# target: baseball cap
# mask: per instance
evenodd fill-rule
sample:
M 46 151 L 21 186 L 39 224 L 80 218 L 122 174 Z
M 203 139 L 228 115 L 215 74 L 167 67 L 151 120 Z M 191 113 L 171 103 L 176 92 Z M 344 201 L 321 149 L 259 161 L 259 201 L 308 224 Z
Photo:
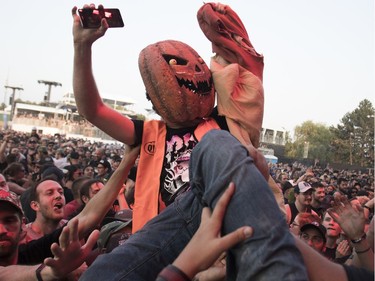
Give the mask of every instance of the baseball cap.
M 125 222 L 117 220 L 106 224 L 101 228 L 99 237 L 97 243 L 99 250 L 103 253 L 108 253 L 112 251 L 116 247 L 123 244 L 127 239 L 131 236 L 132 230 L 131 226 L 132 220 Z
M 124 209 L 117 212 L 112 216 L 108 216 L 103 219 L 102 224 L 103 225 L 104 225 L 111 222 L 116 221 L 128 222 L 128 221 L 132 220 L 132 213 L 133 213 L 131 209 Z
M 313 187 L 308 183 L 304 181 L 302 181 L 298 183 L 297 187 L 299 191 L 299 193 L 303 193 L 307 191 Z
M 326 228 L 320 223 L 316 221 L 312 221 L 314 222 L 308 223 L 304 225 L 300 228 L 300 231 L 303 232 L 306 230 L 310 228 L 314 228 L 318 230 L 321 234 L 324 241 L 325 243 L 326 241 Z
M 110 163 L 106 160 L 103 160 L 103 159 L 99 161 L 98 164 L 99 165 L 100 164 L 104 166 L 105 168 L 110 169 L 111 169 L 111 167 Z
M 2 189 L 0 189 L 0 202 L 7 202 L 17 209 L 18 213 L 19 211 L 22 216 L 23 214 L 23 212 L 18 195 L 11 191 L 7 191 Z

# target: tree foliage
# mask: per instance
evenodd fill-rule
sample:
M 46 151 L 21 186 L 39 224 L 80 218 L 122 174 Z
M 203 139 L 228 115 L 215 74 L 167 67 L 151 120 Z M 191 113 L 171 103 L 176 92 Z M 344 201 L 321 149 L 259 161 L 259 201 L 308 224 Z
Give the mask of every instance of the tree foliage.
M 344 163 L 361 165 L 363 167 L 374 167 L 374 108 L 372 104 L 369 100 L 365 99 L 359 103 L 359 106 L 354 110 L 344 115 L 337 127 L 331 127 L 331 131 L 334 135 L 334 139 L 332 143 L 332 146 L 335 152 L 334 155 L 334 161 Z
M 311 121 L 306 121 L 295 128 L 294 142 L 287 142 L 285 148 L 286 156 L 293 158 L 304 158 L 304 153 L 308 148 L 308 153 L 307 158 L 312 159 L 317 159 L 322 162 L 331 162 L 348 164 L 353 165 L 359 165 L 363 167 L 374 167 L 374 117 L 375 113 L 373 105 L 369 100 L 365 99 L 359 103 L 358 107 L 351 112 L 345 114 L 338 125 L 329 128 L 323 124 L 315 123 Z
M 330 146 L 333 136 L 329 128 L 323 124 L 317 123 L 310 121 L 306 121 L 295 128 L 295 139 L 294 143 L 288 142 L 285 149 L 287 157 L 298 158 L 304 158 L 304 153 L 308 152 L 307 153 L 307 158 L 312 159 L 318 159 L 321 161 L 326 162 L 330 161 L 331 157 L 331 146 Z

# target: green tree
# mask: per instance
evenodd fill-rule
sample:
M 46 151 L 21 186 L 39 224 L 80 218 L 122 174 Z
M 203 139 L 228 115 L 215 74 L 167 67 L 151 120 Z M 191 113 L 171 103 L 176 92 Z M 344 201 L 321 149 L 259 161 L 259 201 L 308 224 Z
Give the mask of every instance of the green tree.
M 359 106 L 354 110 L 344 115 L 337 127 L 331 127 L 330 129 L 334 136 L 332 143 L 334 154 L 334 161 L 338 162 L 361 165 L 363 167 L 374 167 L 374 115 L 375 111 L 373 105 L 369 100 L 365 99 L 359 103 Z
M 317 159 L 322 162 L 330 162 L 332 153 L 331 152 L 331 146 L 330 146 L 333 136 L 329 128 L 323 124 L 317 123 L 310 121 L 304 121 L 300 126 L 296 126 L 294 134 L 295 140 L 294 142 L 287 142 L 285 149 L 287 157 L 300 158 L 307 158 L 303 156 L 306 156 L 310 159 Z

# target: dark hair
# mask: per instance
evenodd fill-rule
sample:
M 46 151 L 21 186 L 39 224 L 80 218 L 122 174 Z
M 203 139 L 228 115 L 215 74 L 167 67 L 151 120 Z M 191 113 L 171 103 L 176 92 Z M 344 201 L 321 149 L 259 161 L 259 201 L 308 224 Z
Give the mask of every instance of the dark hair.
M 293 185 L 289 182 L 291 181 L 287 181 L 283 183 L 281 187 L 282 187 L 283 194 L 284 192 L 285 194 L 285 191 L 291 188 L 293 188 Z
M 16 163 L 17 161 L 17 156 L 13 154 L 11 154 L 11 153 L 7 155 L 5 159 L 5 162 L 9 165 L 13 163 Z
M 315 182 L 311 183 L 312 188 L 314 189 L 319 187 L 324 188 L 324 185 L 319 181 L 317 182 Z
M 343 182 L 348 182 L 348 179 L 341 177 L 337 179 L 337 185 L 339 185 Z
M 357 192 L 357 196 L 369 196 L 369 192 L 366 190 L 362 189 Z
M 80 192 L 81 188 L 86 181 L 91 180 L 91 178 L 87 176 L 82 176 L 73 181 L 71 188 L 74 198 L 76 199 L 80 198 Z
M 92 165 L 89 164 L 87 165 L 83 168 L 83 172 L 85 172 L 86 169 L 90 167 L 92 168 L 94 173 L 95 173 L 94 169 L 96 168 Z
M 82 203 L 85 204 L 85 203 L 82 199 L 83 196 L 89 197 L 90 196 L 89 192 L 90 192 L 91 185 L 95 183 L 104 183 L 99 179 L 90 179 L 86 181 L 82 184 L 82 185 L 80 189 L 80 198 Z
M 53 165 L 52 165 L 48 167 L 41 173 L 41 177 L 43 181 L 45 178 L 49 178 L 53 180 L 58 182 L 61 186 L 63 186 L 63 182 L 62 182 L 64 178 L 64 174 L 60 169 Z
M 66 169 L 68 171 L 65 177 L 67 179 L 65 180 L 69 180 L 73 181 L 74 179 L 73 177 L 75 172 L 80 169 L 81 169 L 80 165 L 67 165 L 69 166 L 65 166 L 64 169 Z
M 20 163 L 18 162 L 14 162 L 10 164 L 9 164 L 5 170 L 3 172 L 4 175 L 7 176 L 13 177 L 19 172 L 23 170 L 24 170 L 24 166 Z

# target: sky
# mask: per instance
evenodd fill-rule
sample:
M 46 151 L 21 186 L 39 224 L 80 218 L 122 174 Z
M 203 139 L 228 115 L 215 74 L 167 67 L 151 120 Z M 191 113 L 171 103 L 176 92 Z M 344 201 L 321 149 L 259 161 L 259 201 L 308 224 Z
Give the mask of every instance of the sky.
M 375 83 L 374 18 L 375 13 L 373 0 L 231 0 L 221 2 L 230 6 L 239 15 L 247 29 L 251 41 L 257 52 L 264 55 L 264 78 L 265 102 L 263 126 L 293 132 L 295 127 L 309 120 L 329 126 L 336 126 L 345 114 L 354 110 L 362 100 L 368 99 L 374 104 Z M 62 87 L 51 87 L 51 101 L 61 101 L 64 93 L 72 92 L 73 47 L 71 7 L 82 7 L 85 1 L 20 0 L 16 1 L 3 1 L 2 6 L 0 46 L 0 103 L 7 102 L 12 91 L 3 86 L 22 87 L 24 91 L 16 91 L 16 98 L 29 101 L 41 102 L 48 87 L 37 80 L 58 81 Z M 211 44 L 199 28 L 195 14 L 204 2 L 197 0 L 142 0 L 136 1 L 114 0 L 102 1 L 94 4 L 102 4 L 107 8 L 119 8 L 125 24 L 125 28 L 112 28 L 93 45 L 93 69 L 97 84 L 102 97 L 135 102 L 138 108 L 151 108 L 151 103 L 145 99 L 145 89 L 138 68 L 138 55 L 143 48 L 158 41 L 171 39 L 183 41 L 195 49 L 208 64 L 212 55 Z

